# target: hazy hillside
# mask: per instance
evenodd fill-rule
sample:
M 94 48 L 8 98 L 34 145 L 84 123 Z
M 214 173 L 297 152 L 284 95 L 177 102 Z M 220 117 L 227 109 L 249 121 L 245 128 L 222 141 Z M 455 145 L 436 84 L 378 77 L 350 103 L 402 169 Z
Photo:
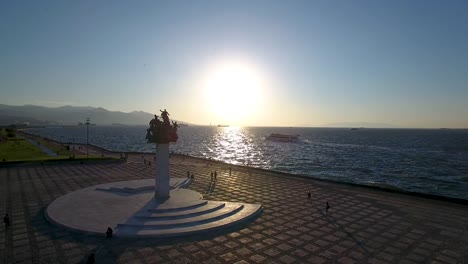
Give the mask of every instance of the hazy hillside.
M 89 117 L 91 122 L 98 125 L 109 125 L 113 124 L 134 125 L 147 125 L 153 117 L 153 114 L 141 111 L 135 111 L 128 113 L 116 111 L 110 111 L 103 108 L 72 106 L 65 106 L 52 108 L 48 107 L 30 105 L 18 106 L 0 105 L 0 125 L 18 124 L 27 122 L 31 125 L 76 125 L 80 122 L 85 123 L 86 118 Z

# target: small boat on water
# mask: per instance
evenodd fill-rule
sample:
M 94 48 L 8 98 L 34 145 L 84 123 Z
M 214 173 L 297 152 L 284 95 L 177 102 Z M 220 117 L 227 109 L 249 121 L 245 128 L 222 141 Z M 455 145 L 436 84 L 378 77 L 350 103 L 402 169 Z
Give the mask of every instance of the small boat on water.
M 272 133 L 267 137 L 265 138 L 272 141 L 285 142 L 297 142 L 299 138 L 299 135 L 284 134 L 276 133 Z

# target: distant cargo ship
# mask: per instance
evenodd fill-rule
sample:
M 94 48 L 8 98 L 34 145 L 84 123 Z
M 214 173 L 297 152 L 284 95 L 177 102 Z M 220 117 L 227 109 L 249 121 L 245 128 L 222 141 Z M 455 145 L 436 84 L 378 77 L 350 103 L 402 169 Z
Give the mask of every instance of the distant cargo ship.
M 218 124 L 218 127 L 229 127 L 229 125 L 224 125 Z
M 265 138 L 272 141 L 285 142 L 297 142 L 299 138 L 299 135 L 284 134 L 276 133 L 272 133 L 267 137 Z

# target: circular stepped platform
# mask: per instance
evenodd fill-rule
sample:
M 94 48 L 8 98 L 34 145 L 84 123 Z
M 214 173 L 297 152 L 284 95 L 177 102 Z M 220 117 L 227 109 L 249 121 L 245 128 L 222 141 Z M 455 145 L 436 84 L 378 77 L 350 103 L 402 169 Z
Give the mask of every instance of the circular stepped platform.
M 202 200 L 202 195 L 195 191 L 179 188 L 189 183 L 186 178 L 171 178 L 170 198 L 164 201 L 158 201 L 154 199 L 154 188 L 150 188 L 154 183 L 154 179 L 119 182 L 93 186 L 70 193 L 55 200 L 46 208 L 46 217 L 53 223 L 77 231 L 98 234 L 104 234 L 108 227 L 113 227 L 115 236 L 132 237 L 146 236 L 165 237 L 192 235 L 222 229 L 246 222 L 262 213 L 262 206 L 258 204 L 247 204 L 228 202 Z
M 220 203 L 210 202 L 208 205 L 208 201 L 203 201 L 205 202 L 201 204 L 197 204 L 197 207 L 193 208 L 189 208 L 183 209 L 178 210 L 178 208 L 166 210 L 149 209 L 147 214 L 136 215 L 136 218 L 141 219 L 151 219 L 155 220 L 160 219 L 168 220 L 181 219 L 201 215 L 213 212 L 222 208 L 225 207 L 225 203 Z

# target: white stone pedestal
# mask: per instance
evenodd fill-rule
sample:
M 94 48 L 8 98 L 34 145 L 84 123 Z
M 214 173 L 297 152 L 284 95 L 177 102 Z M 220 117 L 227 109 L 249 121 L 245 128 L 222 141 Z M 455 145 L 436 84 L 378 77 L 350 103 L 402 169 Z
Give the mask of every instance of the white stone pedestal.
M 198 234 L 213 234 L 218 231 L 223 232 L 233 226 L 248 222 L 262 212 L 262 206 L 258 204 L 245 204 L 233 202 L 211 201 L 203 200 L 203 194 L 183 188 L 190 184 L 190 179 L 172 177 L 169 185 L 171 189 L 169 199 L 154 199 L 154 179 L 135 180 L 102 184 L 85 188 L 62 196 L 52 202 L 45 211 L 46 218 L 53 224 L 75 231 L 103 236 L 108 226 L 114 230 L 114 237 L 176 237 L 184 236 L 191 237 Z
M 170 197 L 169 190 L 170 190 L 169 185 L 170 176 L 169 175 L 169 144 L 156 144 L 156 161 L 155 190 L 155 199 L 166 199 Z

